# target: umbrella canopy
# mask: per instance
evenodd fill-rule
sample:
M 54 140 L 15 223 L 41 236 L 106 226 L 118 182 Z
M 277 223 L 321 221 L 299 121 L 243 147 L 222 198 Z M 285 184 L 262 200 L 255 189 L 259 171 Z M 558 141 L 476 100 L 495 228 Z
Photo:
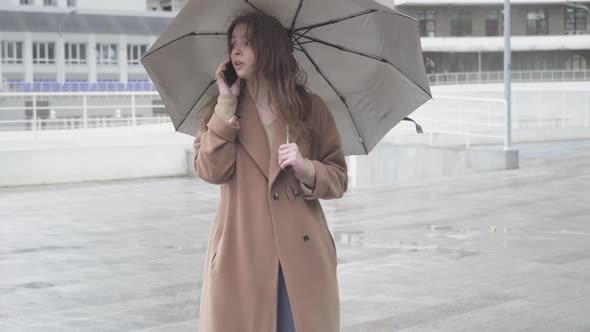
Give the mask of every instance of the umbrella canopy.
M 219 92 L 213 79 L 215 71 L 227 53 L 226 31 L 235 13 L 250 9 L 274 14 L 291 33 L 295 57 L 307 75 L 308 87 L 325 100 L 335 119 L 346 155 L 366 155 L 392 128 L 429 99 L 431 94 L 423 61 L 417 20 L 371 0 L 216 0 L 191 0 L 180 12 L 142 58 L 141 62 L 157 89 L 177 131 L 195 136 L 200 126 L 198 113 L 212 95 Z

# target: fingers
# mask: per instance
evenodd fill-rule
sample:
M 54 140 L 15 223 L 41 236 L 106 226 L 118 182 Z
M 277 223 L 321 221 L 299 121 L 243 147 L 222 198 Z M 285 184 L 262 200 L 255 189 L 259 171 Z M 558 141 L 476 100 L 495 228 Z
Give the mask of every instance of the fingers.
M 291 155 L 296 156 L 298 152 L 298 148 L 296 144 L 294 143 L 290 144 L 285 144 L 280 146 L 278 151 L 279 157 L 285 157 Z
M 281 162 L 280 161 L 280 165 L 281 169 L 284 169 L 289 166 L 293 166 L 295 162 L 294 158 L 290 158 L 285 160 Z
M 282 144 L 279 148 L 278 159 L 281 170 L 288 166 L 293 166 L 297 159 L 299 152 L 298 147 L 296 143 L 292 143 L 288 144 Z
M 279 150 L 279 152 L 286 150 L 296 149 L 298 148 L 296 143 L 290 143 L 288 144 L 284 144 L 280 145 Z
M 218 67 L 215 73 L 215 76 L 217 80 L 223 79 L 224 78 L 222 73 L 226 68 L 227 65 L 230 61 L 231 60 L 229 55 L 228 53 L 220 65 Z

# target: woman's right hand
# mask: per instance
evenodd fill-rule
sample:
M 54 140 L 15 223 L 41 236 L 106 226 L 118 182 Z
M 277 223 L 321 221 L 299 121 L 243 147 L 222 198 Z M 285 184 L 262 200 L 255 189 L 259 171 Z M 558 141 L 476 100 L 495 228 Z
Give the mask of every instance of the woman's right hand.
M 231 60 L 229 54 L 228 54 L 220 65 L 217 69 L 215 75 L 216 80 L 220 94 L 221 95 L 227 95 L 237 97 L 239 96 L 241 87 L 241 78 L 238 77 L 234 84 L 230 88 L 227 84 L 223 75 L 223 71 L 225 70 L 227 65 Z

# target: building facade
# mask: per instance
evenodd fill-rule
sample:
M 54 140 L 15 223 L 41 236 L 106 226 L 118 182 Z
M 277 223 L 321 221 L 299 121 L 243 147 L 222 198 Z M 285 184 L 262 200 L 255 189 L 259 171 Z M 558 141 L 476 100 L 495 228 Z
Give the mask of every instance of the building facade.
M 6 2 L 10 2 L 13 6 L 19 6 L 22 8 L 31 8 L 42 9 L 48 11 L 54 9 L 64 8 L 77 9 L 109 10 L 116 8 L 117 11 L 140 11 L 145 10 L 146 0 L 102 0 L 98 1 L 94 0 L 2 0 Z
M 139 60 L 188 0 L 0 0 L 0 87 L 26 91 L 135 90 L 154 89 Z M 448 73 L 501 73 L 503 66 L 503 3 L 499 0 L 395 0 L 386 4 L 419 19 L 420 33 L 425 65 L 430 77 Z M 511 10 L 512 71 L 544 72 L 549 70 L 562 71 L 588 71 L 590 66 L 590 0 L 575 3 L 557 0 L 513 0 Z
M 140 81 L 142 90 L 149 78 L 139 60 L 174 17 L 173 13 L 146 11 L 145 0 L 132 6 L 130 0 L 125 10 L 105 10 L 101 7 L 91 8 L 81 6 L 86 2 L 79 0 L 75 3 L 82 7 L 71 7 L 72 2 L 60 1 L 48 6 L 39 0 L 32 3 L 24 1 L 0 9 L 0 76 L 4 84 L 21 87 L 24 91 L 47 90 L 46 88 L 35 88 L 35 84 L 52 84 L 51 90 L 65 90 L 70 91 L 73 86 L 116 82 L 122 84 L 132 83 L 135 88 Z M 111 3 L 110 8 L 117 7 Z
M 395 0 L 395 8 L 420 20 L 421 41 L 427 73 L 486 72 L 503 70 L 503 52 L 504 48 L 503 33 L 503 2 L 495 0 L 448 0 L 444 1 L 428 0 Z M 567 1 L 535 1 L 513 0 L 511 7 L 511 29 L 512 71 L 588 70 L 590 66 L 590 12 L 588 8 L 589 1 L 574 3 Z

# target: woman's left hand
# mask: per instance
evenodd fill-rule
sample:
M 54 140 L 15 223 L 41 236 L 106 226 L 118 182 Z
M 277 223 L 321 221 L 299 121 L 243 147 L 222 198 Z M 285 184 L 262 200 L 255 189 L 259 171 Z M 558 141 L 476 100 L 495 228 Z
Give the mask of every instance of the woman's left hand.
M 288 166 L 292 166 L 295 176 L 299 179 L 304 172 L 305 160 L 301 154 L 296 143 L 292 143 L 288 144 L 283 144 L 279 146 L 278 160 L 280 167 L 284 170 Z

